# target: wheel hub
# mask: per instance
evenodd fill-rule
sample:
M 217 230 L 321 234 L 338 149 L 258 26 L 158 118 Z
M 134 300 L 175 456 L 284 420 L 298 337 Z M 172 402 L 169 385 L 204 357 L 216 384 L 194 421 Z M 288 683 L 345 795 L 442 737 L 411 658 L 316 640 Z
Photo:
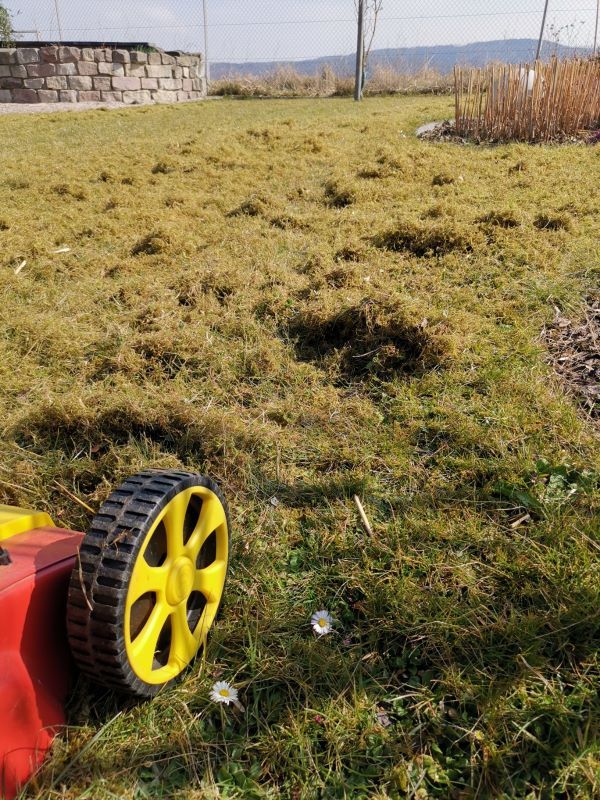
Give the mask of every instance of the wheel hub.
M 171 569 L 167 580 L 166 595 L 167 602 L 174 607 L 187 599 L 191 592 L 193 587 L 195 570 L 192 561 L 185 556 L 181 556 L 174 563 Z

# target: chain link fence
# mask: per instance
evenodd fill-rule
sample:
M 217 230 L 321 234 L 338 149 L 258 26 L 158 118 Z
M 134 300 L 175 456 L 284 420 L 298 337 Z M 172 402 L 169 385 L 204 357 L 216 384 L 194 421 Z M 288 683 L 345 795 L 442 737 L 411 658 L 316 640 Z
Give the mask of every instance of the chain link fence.
M 73 41 L 106 43 L 113 42 L 146 42 L 156 44 L 166 50 L 202 51 L 204 41 L 204 24 L 202 0 L 107 0 L 1 0 L 2 4 L 10 11 L 17 37 L 33 41 L 69 42 Z
M 334 70 L 349 75 L 353 74 L 357 35 L 356 0 L 126 0 L 0 0 L 11 13 L 19 39 L 47 41 L 148 42 L 169 50 L 207 52 L 210 75 L 217 80 L 233 74 L 264 74 L 281 64 L 307 75 L 328 65 Z M 375 1 L 380 7 L 368 70 L 385 63 L 398 71 L 413 71 L 426 68 L 445 74 L 457 63 L 481 65 L 490 61 L 523 61 L 534 57 L 546 0 L 491 0 L 487 5 L 478 0 L 367 0 L 370 7 Z M 544 50 L 568 54 L 592 49 L 600 0 L 548 0 Z

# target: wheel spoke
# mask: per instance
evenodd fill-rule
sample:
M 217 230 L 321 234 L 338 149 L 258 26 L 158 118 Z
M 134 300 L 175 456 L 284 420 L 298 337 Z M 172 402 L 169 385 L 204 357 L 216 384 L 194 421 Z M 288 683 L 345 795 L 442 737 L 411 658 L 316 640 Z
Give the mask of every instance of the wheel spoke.
M 159 636 L 168 617 L 170 612 L 169 606 L 164 603 L 156 603 L 145 625 L 132 643 L 132 655 L 138 667 L 145 671 L 152 669 L 153 662 L 158 643 Z
M 198 648 L 198 642 L 190 631 L 187 618 L 187 611 L 185 603 L 181 603 L 172 613 L 171 620 L 172 642 L 170 658 L 175 660 L 179 668 L 185 667 L 193 658 Z
M 194 590 L 202 593 L 209 604 L 218 602 L 221 596 L 224 583 L 227 564 L 225 560 L 217 559 L 209 566 L 203 569 L 197 571 L 194 583 Z
M 212 532 L 224 524 L 226 521 L 225 513 L 223 507 L 216 497 L 203 499 L 203 504 L 198 523 L 187 544 L 186 548 L 192 560 L 195 560 L 203 545 Z
M 140 597 L 147 592 L 154 592 L 157 596 L 165 591 L 168 572 L 167 567 L 151 567 L 141 555 L 137 561 L 134 568 L 129 587 L 129 593 L 128 598 L 131 605 Z
M 189 501 L 189 493 L 184 491 L 175 496 L 168 505 L 163 520 L 166 532 L 168 558 L 171 562 L 184 553 L 183 536 L 184 524 L 186 512 Z

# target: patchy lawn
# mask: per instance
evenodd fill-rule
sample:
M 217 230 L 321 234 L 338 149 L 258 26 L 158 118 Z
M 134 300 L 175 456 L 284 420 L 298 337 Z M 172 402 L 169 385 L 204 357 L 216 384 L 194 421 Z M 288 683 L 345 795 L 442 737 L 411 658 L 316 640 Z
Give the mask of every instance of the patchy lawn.
M 28 790 L 28 797 L 49 798 L 380 797 L 589 798 L 598 793 L 599 456 L 597 427 L 553 369 L 543 332 L 559 314 L 577 324 L 598 295 L 600 268 L 600 147 L 479 147 L 417 141 L 415 126 L 452 114 L 448 97 L 367 100 L 245 101 L 1 119 L 0 305 L 0 502 L 38 506 L 64 525 L 85 528 L 91 518 L 71 494 L 96 509 L 114 485 L 139 468 L 179 466 L 212 474 L 232 504 L 235 552 L 224 610 L 210 641 L 206 664 L 152 702 L 133 706 L 79 682 L 70 709 L 71 728 L 57 743 L 53 757 Z M 236 683 L 247 712 L 222 711 L 207 698 L 216 676 Z M 325 607 L 336 617 L 335 633 L 317 640 L 310 631 L 310 615 Z M 361 495 L 374 535 L 365 535 L 351 496 Z

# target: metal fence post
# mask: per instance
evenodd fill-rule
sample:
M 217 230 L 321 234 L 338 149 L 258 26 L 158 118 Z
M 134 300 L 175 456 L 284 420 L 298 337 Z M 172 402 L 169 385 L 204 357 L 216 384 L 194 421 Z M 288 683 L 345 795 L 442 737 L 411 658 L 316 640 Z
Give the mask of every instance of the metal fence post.
M 210 81 L 210 70 L 208 54 L 208 13 L 207 8 L 208 0 L 203 0 L 203 14 L 204 36 L 204 68 L 206 85 L 207 89 Z
M 57 22 L 57 26 L 59 35 L 59 40 L 62 41 L 63 39 L 63 34 L 60 14 L 59 5 L 59 0 L 54 0 L 55 10 Z
M 359 102 L 362 99 L 363 85 L 364 61 L 364 20 L 365 0 L 358 0 L 358 25 L 357 40 L 356 63 L 355 92 L 354 99 Z
M 536 61 L 540 59 L 546 22 L 549 5 L 549 0 L 545 0 L 545 4 L 542 21 L 540 35 L 536 55 Z

